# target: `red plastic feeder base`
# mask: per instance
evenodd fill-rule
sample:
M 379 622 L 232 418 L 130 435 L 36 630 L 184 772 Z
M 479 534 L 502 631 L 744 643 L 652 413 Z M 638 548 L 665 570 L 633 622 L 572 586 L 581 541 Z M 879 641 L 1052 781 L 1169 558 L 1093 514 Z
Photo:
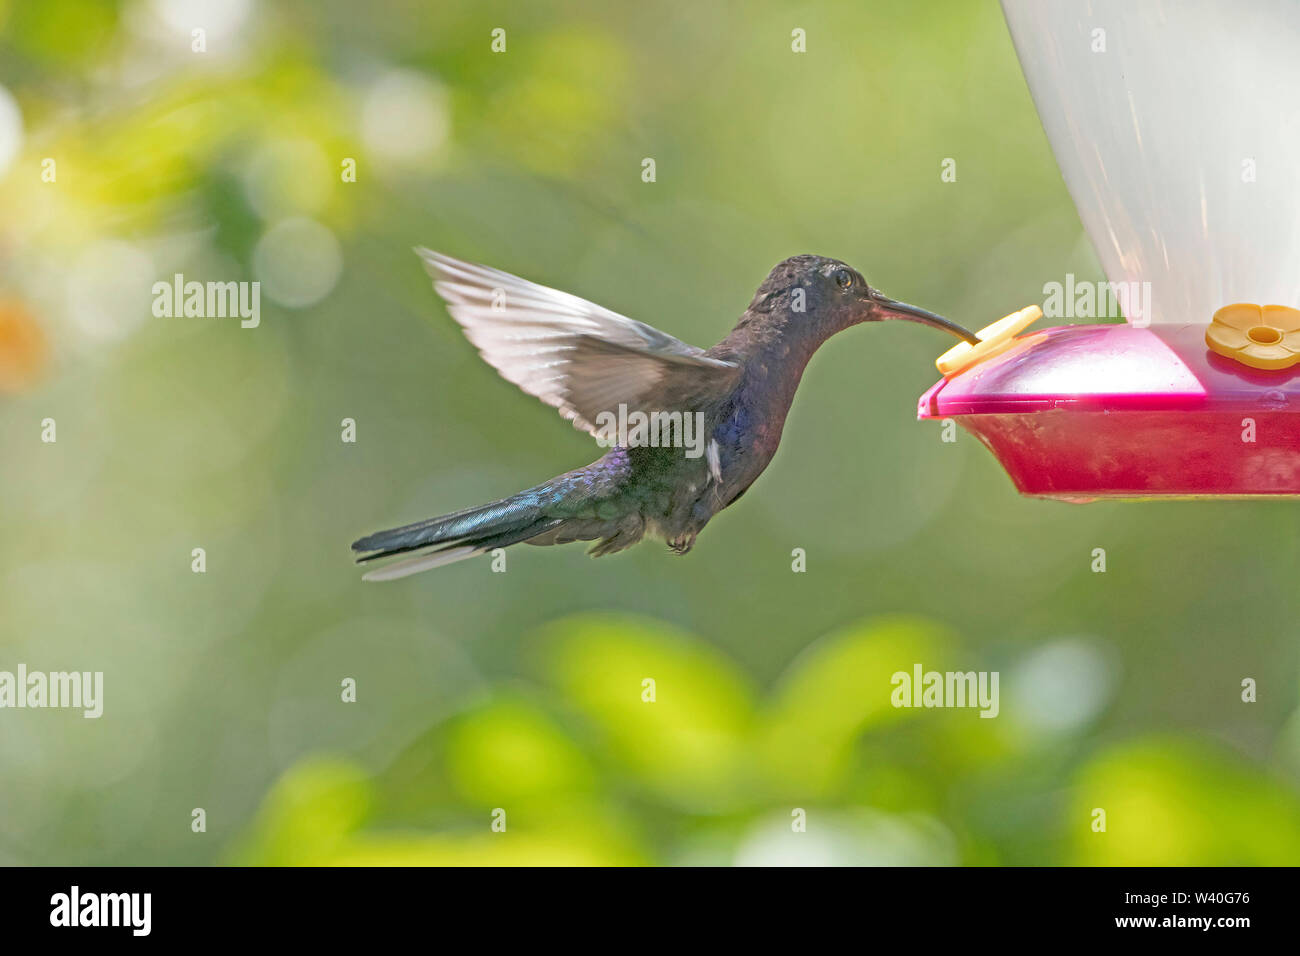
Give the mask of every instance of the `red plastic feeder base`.
M 932 387 L 920 400 L 918 418 L 952 418 L 992 450 L 1021 493 L 1078 502 L 1103 497 L 1300 496 L 1300 366 L 1274 371 L 1251 369 L 1206 348 L 1204 325 L 1164 326 L 1093 325 L 1050 328 L 1023 336 L 1013 348 Z

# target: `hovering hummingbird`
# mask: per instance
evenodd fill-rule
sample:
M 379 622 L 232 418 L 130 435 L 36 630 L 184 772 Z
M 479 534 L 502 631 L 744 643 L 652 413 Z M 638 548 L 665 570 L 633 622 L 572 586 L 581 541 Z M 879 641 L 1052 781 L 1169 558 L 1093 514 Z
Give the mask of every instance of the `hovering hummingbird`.
M 664 539 L 672 552 L 685 555 L 713 516 L 739 499 L 773 459 L 796 388 L 812 355 L 832 334 L 864 322 L 901 318 L 941 329 L 974 344 L 977 336 L 939 315 L 887 298 L 844 262 L 808 254 L 789 258 L 774 267 L 729 335 L 707 351 L 575 296 L 493 269 L 421 248 L 417 250 L 451 314 L 486 361 L 524 391 L 557 408 L 562 416 L 613 448 L 597 461 L 502 500 L 365 536 L 352 544 L 360 562 L 415 552 L 412 556 L 367 573 L 365 580 L 394 579 L 523 542 L 540 546 L 594 540 L 590 553 L 599 556 L 629 548 L 648 533 Z M 632 439 L 616 443 L 633 421 Z

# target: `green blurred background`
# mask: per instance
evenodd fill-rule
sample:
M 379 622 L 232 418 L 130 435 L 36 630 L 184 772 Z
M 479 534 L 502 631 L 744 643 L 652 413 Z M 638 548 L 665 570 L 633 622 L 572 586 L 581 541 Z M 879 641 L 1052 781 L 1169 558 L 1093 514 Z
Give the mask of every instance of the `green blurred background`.
M 0 0 L 0 669 L 104 671 L 104 717 L 55 710 L 0 711 L 0 863 L 609 863 L 1248 864 L 1300 862 L 1295 503 L 1064 504 L 1019 498 L 993 458 L 966 434 L 950 445 L 914 412 L 947 340 L 909 324 L 858 329 L 831 342 L 808 370 L 775 462 L 740 505 L 719 515 L 686 559 L 651 544 L 594 562 L 580 548 L 511 550 L 504 575 L 483 558 L 389 585 L 363 584 L 346 547 L 358 534 L 502 496 L 597 457 L 591 441 L 488 369 L 444 312 L 410 247 L 420 243 L 557 286 L 706 346 L 725 334 L 773 263 L 800 252 L 845 258 L 884 291 L 976 327 L 1041 298 L 1044 281 L 1101 277 L 1034 111 L 995 2 L 601 3 Z M 889 675 L 918 663 L 935 670 L 999 670 L 1001 716 L 891 708 Z M 153 317 L 150 286 L 179 272 L 189 279 L 262 281 L 262 321 Z M 1259 681 L 1258 703 L 1241 702 L 1245 677 Z M 806 30 L 807 53 L 791 53 L 791 29 Z M 57 420 L 57 443 L 40 442 L 44 418 Z M 806 549 L 807 572 L 791 573 L 792 549 Z M 343 679 L 357 680 L 357 703 L 340 701 Z M 356 419 L 357 442 L 340 441 L 342 419 Z M 642 158 L 656 159 L 657 182 L 641 181 Z M 956 159 L 957 182 L 940 182 L 943 159 Z M 1092 808 L 1107 810 L 1107 832 L 1092 832 Z M 495 27 L 506 29 L 506 53 L 490 52 Z M 657 702 L 642 703 L 642 679 L 656 680 Z M 207 572 L 190 571 L 195 547 L 206 549 Z M 807 812 L 807 833 L 791 832 L 795 807 Z

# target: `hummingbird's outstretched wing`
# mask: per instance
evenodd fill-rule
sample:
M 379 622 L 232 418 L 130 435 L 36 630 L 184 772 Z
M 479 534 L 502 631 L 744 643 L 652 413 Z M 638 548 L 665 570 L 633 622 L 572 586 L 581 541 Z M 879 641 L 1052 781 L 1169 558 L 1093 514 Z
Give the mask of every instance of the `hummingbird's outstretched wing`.
M 525 280 L 505 272 L 460 260 L 423 248 L 417 248 L 438 293 L 484 359 L 509 381 L 557 409 L 578 428 L 595 434 L 600 412 L 618 413 L 618 405 L 645 412 L 687 410 L 732 388 L 740 374 L 739 364 L 708 357 L 703 351 L 654 328 L 567 293 Z

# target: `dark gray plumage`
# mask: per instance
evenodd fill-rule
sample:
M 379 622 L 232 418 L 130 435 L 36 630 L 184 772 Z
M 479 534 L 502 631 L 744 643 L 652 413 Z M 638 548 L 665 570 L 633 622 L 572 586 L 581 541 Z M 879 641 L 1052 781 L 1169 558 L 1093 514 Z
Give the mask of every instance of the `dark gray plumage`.
M 709 350 L 698 349 L 658 330 L 571 295 L 425 249 L 418 249 L 437 291 L 480 354 L 509 381 L 556 408 L 577 427 L 597 435 L 620 411 L 687 415 L 704 426 L 693 447 L 615 446 L 599 460 L 503 500 L 362 537 L 351 546 L 365 561 L 413 552 L 419 553 L 365 575 L 372 580 L 396 578 L 521 542 L 542 545 L 595 540 L 591 553 L 600 556 L 630 547 L 648 533 L 664 538 L 673 552 L 685 555 L 712 516 L 738 499 L 773 459 L 802 372 L 818 347 L 836 332 L 863 322 L 897 318 L 921 322 L 974 342 L 974 335 L 944 318 L 885 297 L 842 261 L 807 255 L 786 259 L 771 270 L 731 333 Z

